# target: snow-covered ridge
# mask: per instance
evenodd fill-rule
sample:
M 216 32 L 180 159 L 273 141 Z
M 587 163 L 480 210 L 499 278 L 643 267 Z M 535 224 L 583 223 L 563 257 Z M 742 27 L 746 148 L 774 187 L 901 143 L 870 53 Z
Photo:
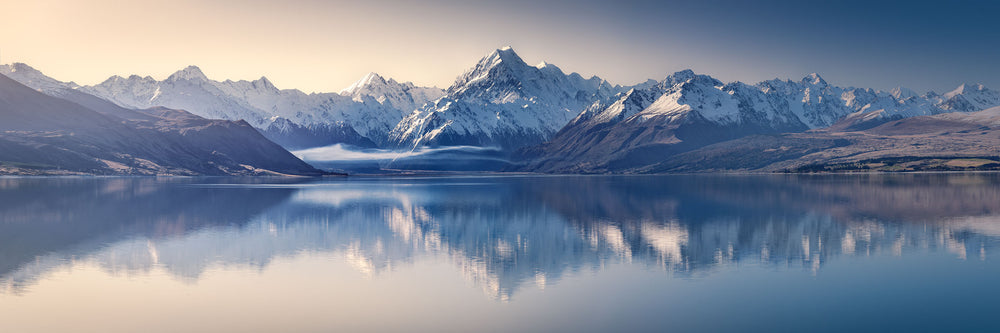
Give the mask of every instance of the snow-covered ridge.
M 0 65 L 0 74 L 8 76 L 37 90 L 56 95 L 67 88 L 97 96 L 129 109 L 160 107 L 185 110 L 197 115 L 212 119 L 245 120 L 266 134 L 272 131 L 285 135 L 318 138 L 317 145 L 330 143 L 322 136 L 329 136 L 331 128 L 351 139 L 345 143 L 358 144 L 385 141 L 388 134 L 404 116 L 418 107 L 445 94 L 441 89 L 416 86 L 409 82 L 399 83 L 391 79 L 387 80 L 373 73 L 368 75 L 342 94 L 334 93 L 319 93 L 307 94 L 295 89 L 279 89 L 266 77 L 251 81 L 210 80 L 198 66 L 189 66 L 172 74 L 162 81 L 148 76 L 132 75 L 125 77 L 115 75 L 94 86 L 80 86 L 74 83 L 58 81 L 25 64 L 16 63 L 9 65 Z M 310 145 L 302 139 L 297 144 Z M 303 133 L 289 133 L 296 130 Z
M 387 134 L 405 115 L 422 105 L 443 95 L 443 91 L 436 88 L 418 87 L 409 82 L 399 83 L 391 79 L 387 80 L 374 73 L 369 74 L 341 93 L 316 93 L 308 94 L 296 89 L 279 89 L 265 77 L 253 81 L 211 80 L 197 66 L 189 66 L 161 81 L 148 77 L 133 75 L 127 78 L 114 76 L 99 84 L 80 88 L 82 90 L 129 108 L 145 108 L 159 106 L 186 110 L 203 117 L 234 120 L 243 119 L 259 129 L 266 130 L 272 127 L 286 130 L 290 128 L 307 129 L 312 128 L 345 127 L 375 142 L 383 142 Z M 274 124 L 279 119 L 292 123 Z
M 207 76 L 205 75 L 199 67 L 191 65 L 183 69 L 176 72 L 168 77 L 166 81 L 191 80 L 208 80 Z
M 576 73 L 565 74 L 558 66 L 543 61 L 535 66 L 526 64 L 511 47 L 491 51 L 444 90 L 432 87 L 422 87 L 369 73 L 339 92 L 308 94 L 295 89 L 280 89 L 265 77 L 255 80 L 210 80 L 199 67 L 189 66 L 161 80 L 146 76 L 113 76 L 98 85 L 82 86 L 53 79 L 24 64 L 1 65 L 0 72 L 38 90 L 74 89 L 101 97 L 128 108 L 146 108 L 158 106 L 185 110 L 204 117 L 234 120 L 242 119 L 265 132 L 271 130 L 291 135 L 296 131 L 310 131 L 313 136 L 327 135 L 332 127 L 350 137 L 359 136 L 382 147 L 406 147 L 426 145 L 474 145 L 513 148 L 544 142 L 568 124 L 634 121 L 639 122 L 662 119 L 673 122 L 696 119 L 726 126 L 751 126 L 784 130 L 824 128 L 848 117 L 859 119 L 889 119 L 961 111 L 976 111 L 1000 105 L 1000 93 L 979 84 L 964 84 L 952 91 L 939 95 L 931 91 L 922 95 L 901 86 L 887 91 L 866 88 L 840 87 L 829 83 L 814 72 L 797 81 L 773 79 L 753 84 L 738 82 L 727 83 L 685 69 L 658 80 L 651 80 L 631 86 L 615 86 L 598 77 L 585 78 Z
M 340 95 L 351 97 L 354 101 L 364 103 L 369 97 L 380 104 L 402 111 L 412 111 L 426 103 L 438 99 L 444 95 L 444 91 L 435 87 L 419 87 L 410 82 L 399 83 L 393 79 L 386 79 L 378 74 L 373 72 L 366 75 L 348 87 L 340 91 Z
M 886 92 L 868 88 L 840 87 L 831 84 L 815 73 L 796 81 L 773 79 L 754 84 L 738 82 L 724 83 L 712 77 L 684 69 L 656 82 L 647 82 L 633 87 L 605 101 L 598 101 L 588 107 L 544 144 L 520 151 L 527 161 L 520 170 L 536 172 L 600 173 L 624 170 L 628 172 L 647 172 L 672 156 L 690 153 L 706 146 L 757 135 L 761 142 L 784 136 L 775 134 L 793 133 L 822 128 L 826 131 L 849 131 L 862 130 L 901 118 L 963 110 L 972 111 L 984 105 L 1000 105 L 1000 100 L 992 99 L 994 92 L 980 86 L 966 85 L 959 91 L 946 97 L 929 92 L 921 97 L 902 87 Z M 764 151 L 754 157 L 785 153 Z M 749 165 L 756 162 L 740 160 Z M 694 161 L 698 157 L 684 157 Z M 754 148 L 745 148 L 753 154 Z
M 514 148 L 543 142 L 594 102 L 608 99 L 625 88 L 613 85 L 597 77 L 586 79 L 575 73 L 567 75 L 558 67 L 544 62 L 536 66 L 527 65 L 511 48 L 505 47 L 494 51 L 482 58 L 470 70 L 459 76 L 443 98 L 425 105 L 399 123 L 390 135 L 390 143 L 405 147 L 425 145 L 475 145 Z
M 951 92 L 941 95 L 930 92 L 920 95 L 905 87 L 898 87 L 887 92 L 868 88 L 840 87 L 831 84 L 814 72 L 797 81 L 773 79 L 751 85 L 740 82 L 724 83 L 709 76 L 696 74 L 688 69 L 668 76 L 660 81 L 643 83 L 619 94 L 606 102 L 596 102 L 571 121 L 564 130 L 571 129 L 566 135 L 585 135 L 587 128 L 619 124 L 641 128 L 645 122 L 654 121 L 658 124 L 678 126 L 685 123 L 704 122 L 720 128 L 729 128 L 732 133 L 770 133 L 791 132 L 828 127 L 846 118 L 865 121 L 887 120 L 957 111 L 977 111 L 1000 105 L 1000 94 L 979 84 L 965 84 Z M 567 137 L 556 140 L 562 143 L 590 140 L 584 137 Z
M 13 64 L 0 65 L 0 74 L 4 75 L 12 79 L 32 88 L 46 93 L 61 89 L 76 89 L 80 86 L 73 82 L 61 82 L 45 75 L 41 72 L 23 63 L 11 63 Z

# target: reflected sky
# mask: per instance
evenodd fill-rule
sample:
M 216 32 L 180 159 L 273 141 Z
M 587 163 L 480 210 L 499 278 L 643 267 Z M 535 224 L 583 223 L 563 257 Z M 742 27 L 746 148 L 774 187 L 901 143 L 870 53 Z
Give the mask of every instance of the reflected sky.
M 855 292 L 878 296 L 897 284 L 915 286 L 933 283 L 939 288 L 920 293 L 963 295 L 943 286 L 961 284 L 980 295 L 1000 296 L 999 289 L 983 281 L 999 271 L 994 259 L 1000 239 L 1000 174 L 980 174 L 696 176 L 608 176 L 359 178 L 319 180 L 194 178 L 0 178 L 0 311 L 32 312 L 18 304 L 43 298 L 73 304 L 89 300 L 52 292 L 62 283 L 101 281 L 109 294 L 137 287 L 140 293 L 173 288 L 188 294 L 218 290 L 263 302 L 278 284 L 310 290 L 324 283 L 339 285 L 365 304 L 422 304 L 420 293 L 433 291 L 438 303 L 475 318 L 498 311 L 519 319 L 544 304 L 564 305 L 609 293 L 622 297 L 622 313 L 601 317 L 607 329 L 621 329 L 620 322 L 650 306 L 676 306 L 702 296 L 734 306 L 757 292 L 790 293 L 801 287 L 807 293 L 843 293 L 853 280 Z M 532 330 L 572 328 L 551 318 L 530 320 Z M 634 324 L 639 331 L 663 326 L 647 317 Z M 900 281 L 879 281 L 911 270 L 924 272 Z M 671 298 L 647 299 L 641 293 L 668 290 Z M 352 303 L 329 297 L 322 306 L 341 308 Z M 426 328 L 460 329 L 464 325 L 427 323 Z M 686 296 L 685 288 L 722 291 Z M 818 288 L 832 278 L 847 286 Z M 670 324 L 679 329 L 695 323 L 682 320 Z M 375 328 L 351 321 L 360 330 Z M 597 331 L 600 325 L 578 327 Z

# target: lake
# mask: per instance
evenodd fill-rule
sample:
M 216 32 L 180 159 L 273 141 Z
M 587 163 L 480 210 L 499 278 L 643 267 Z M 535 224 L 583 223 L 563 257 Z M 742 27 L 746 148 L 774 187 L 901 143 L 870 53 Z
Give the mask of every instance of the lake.
M 764 331 L 769 332 L 1000 331 L 1000 304 L 1000 173 L 813 175 L 537 176 L 470 176 L 298 179 L 266 178 L 0 178 L 0 332 L 355 332 L 378 331 L 437 332 L 657 332 Z

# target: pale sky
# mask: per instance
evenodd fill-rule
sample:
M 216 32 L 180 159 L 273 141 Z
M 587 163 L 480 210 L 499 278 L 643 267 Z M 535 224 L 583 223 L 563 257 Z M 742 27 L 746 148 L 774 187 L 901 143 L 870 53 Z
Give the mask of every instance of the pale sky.
M 297 88 L 309 92 L 338 91 L 371 71 L 403 81 L 446 88 L 456 77 L 492 50 L 510 44 L 530 65 L 545 60 L 567 71 L 599 76 L 617 84 L 632 84 L 688 68 L 727 81 L 756 82 L 777 77 L 797 79 L 816 71 L 833 84 L 888 89 L 900 84 L 921 92 L 931 89 L 944 92 L 963 82 L 979 82 L 1000 90 L 1000 66 L 995 58 L 1000 52 L 1000 20 L 993 19 L 1000 2 L 980 1 L 931 2 L 909 1 L 645 1 L 556 0 L 552 1 L 462 1 L 440 0 L 412 1 L 226 0 L 220 1 L 0 0 L 0 63 L 24 62 L 60 80 L 94 85 L 112 75 L 150 75 L 159 79 L 189 65 L 197 65 L 212 79 L 255 79 L 265 75 L 281 88 Z

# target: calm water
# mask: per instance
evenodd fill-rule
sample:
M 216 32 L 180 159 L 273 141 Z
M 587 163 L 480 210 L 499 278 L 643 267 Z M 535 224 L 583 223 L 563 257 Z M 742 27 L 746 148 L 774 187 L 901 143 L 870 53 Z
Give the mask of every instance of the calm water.
M 0 332 L 118 332 L 541 331 L 1000 331 L 1000 174 L 921 174 L 870 176 L 718 176 L 362 178 L 317 180 L 98 178 L 0 178 Z

